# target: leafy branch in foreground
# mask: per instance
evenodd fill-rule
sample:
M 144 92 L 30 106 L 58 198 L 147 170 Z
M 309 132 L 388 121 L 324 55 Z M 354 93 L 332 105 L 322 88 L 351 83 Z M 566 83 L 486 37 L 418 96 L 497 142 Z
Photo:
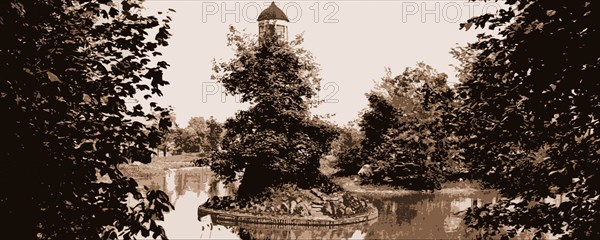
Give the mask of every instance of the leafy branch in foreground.
M 0 49 L 0 106 L 3 113 L 1 137 L 4 141 L 0 179 L 5 184 L 0 199 L 0 211 L 7 220 L 5 227 L 27 239 L 115 239 L 119 236 L 127 240 L 137 235 L 166 238 L 164 229 L 156 224 L 156 220 L 162 220 L 164 211 L 172 209 L 167 196 L 162 192 L 141 190 L 134 180 L 123 175 L 117 168 L 118 164 L 136 161 L 147 163 L 151 160 L 152 150 L 160 143 L 164 130 L 170 126 L 169 111 L 153 102 L 147 106 L 126 104 L 126 99 L 142 96 L 147 99 L 161 94 L 160 87 L 169 83 L 163 79 L 162 72 L 169 64 L 152 57 L 161 55 L 157 48 L 168 44 L 170 16 L 145 16 L 141 2 L 132 0 L 114 1 L 77 1 L 51 0 L 23 1 L 13 0 L 0 2 L 0 34 L 4 39 Z M 155 36 L 149 36 L 147 31 L 158 28 Z
M 459 91 L 464 104 L 460 112 L 462 134 L 467 141 L 465 146 L 467 158 L 471 160 L 478 178 L 482 179 L 487 186 L 499 189 L 504 198 L 496 203 L 469 210 L 466 221 L 469 226 L 480 231 L 480 238 L 503 237 L 513 237 L 523 230 L 531 230 L 539 240 L 545 233 L 566 239 L 591 239 L 600 238 L 596 223 L 600 218 L 600 205 L 597 199 L 600 193 L 598 173 L 600 155 L 599 122 L 600 107 L 599 54 L 597 50 L 598 27 L 594 6 L 598 4 L 590 1 L 507 1 L 507 9 L 471 19 L 464 27 L 472 25 L 500 30 L 498 36 L 480 35 L 478 41 L 468 46 L 475 55 L 475 61 L 470 62 Z M 560 200 L 550 203 L 546 199 L 556 199 Z

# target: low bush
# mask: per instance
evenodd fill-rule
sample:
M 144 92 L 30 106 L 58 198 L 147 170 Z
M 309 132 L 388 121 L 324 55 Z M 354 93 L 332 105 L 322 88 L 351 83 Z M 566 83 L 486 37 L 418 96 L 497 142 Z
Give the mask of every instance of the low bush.
M 195 160 L 193 160 L 193 164 L 195 167 L 199 167 L 210 166 L 212 163 L 212 158 L 206 156 L 202 156 Z

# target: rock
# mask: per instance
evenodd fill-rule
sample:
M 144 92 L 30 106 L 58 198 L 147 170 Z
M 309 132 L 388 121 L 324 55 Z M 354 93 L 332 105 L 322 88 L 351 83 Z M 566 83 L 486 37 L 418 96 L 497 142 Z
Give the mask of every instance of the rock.
M 321 211 L 325 214 L 333 214 L 333 210 L 329 204 L 326 204 L 322 209 L 321 207 Z
M 345 204 L 341 202 L 338 202 L 334 205 L 336 205 L 336 207 L 340 209 L 344 209 L 348 207 L 350 205 L 345 205 Z
M 298 205 L 296 201 L 294 200 L 292 200 L 289 205 L 289 209 L 290 207 L 289 211 L 290 213 L 294 213 L 295 212 Z
M 336 213 L 335 215 L 340 216 L 341 216 L 345 215 L 346 211 L 342 208 L 337 208 Z
M 318 189 L 314 188 L 313 188 L 310 190 L 311 192 L 312 193 L 321 200 L 325 200 L 323 198 L 323 193 L 321 193 Z
M 366 164 L 362 166 L 358 173 L 358 176 L 361 178 L 367 178 L 372 176 L 373 175 L 373 171 L 371 166 L 370 164 Z
M 280 210 L 284 212 L 289 212 L 289 208 L 290 209 L 285 202 L 283 203 L 281 203 L 279 207 Z
M 351 215 L 349 214 L 354 214 L 355 213 L 353 209 L 349 207 L 346 207 L 345 212 L 346 214 Z
M 310 205 L 311 204 L 309 204 L 305 201 L 301 201 L 300 203 L 299 201 L 299 206 L 303 209 L 308 210 L 306 211 L 310 211 L 310 209 L 312 209 Z
M 301 216 L 306 216 L 311 215 L 310 211 L 307 209 L 303 207 L 298 208 L 301 210 L 299 212 Z
M 338 214 L 338 210 L 336 206 L 335 206 L 333 202 L 329 202 L 329 204 L 327 204 L 331 210 L 331 214 L 335 216 L 336 215 Z
M 313 209 L 309 209 L 311 210 L 307 210 L 309 211 L 309 215 L 312 216 L 323 216 L 323 212 L 319 211 L 321 210 Z

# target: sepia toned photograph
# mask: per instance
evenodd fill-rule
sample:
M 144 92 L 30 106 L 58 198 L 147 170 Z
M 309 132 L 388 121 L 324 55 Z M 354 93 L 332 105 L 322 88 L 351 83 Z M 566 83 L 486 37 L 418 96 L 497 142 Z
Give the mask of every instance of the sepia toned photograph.
M 1 130 L 0 203 L 2 239 L 75 240 L 202 240 L 269 239 L 273 240 L 352 239 L 537 239 L 600 239 L 600 50 L 597 43 L 599 26 L 591 0 L 488 1 L 484 0 L 341 0 L 254 1 L 250 0 L 4 0 L 0 1 L 0 84 Z

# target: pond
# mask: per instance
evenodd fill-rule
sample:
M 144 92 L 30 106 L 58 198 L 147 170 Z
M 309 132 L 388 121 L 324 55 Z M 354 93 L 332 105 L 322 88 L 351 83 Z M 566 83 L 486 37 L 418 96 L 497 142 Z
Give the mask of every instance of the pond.
M 166 192 L 175 206 L 175 210 L 165 214 L 165 221 L 161 223 L 170 239 L 305 239 L 460 239 L 468 238 L 466 228 L 462 220 L 466 209 L 474 204 L 482 204 L 495 201 L 498 196 L 495 192 L 470 189 L 467 191 L 459 188 L 447 189 L 433 193 L 416 193 L 393 196 L 375 195 L 362 195 L 372 201 L 379 211 L 379 218 L 368 223 L 333 227 L 305 227 L 259 225 L 227 226 L 212 222 L 210 216 L 198 217 L 197 207 L 211 197 L 216 195 L 221 196 L 231 195 L 235 188 L 234 184 L 226 185 L 215 180 L 211 171 L 207 168 L 186 167 L 177 169 L 170 169 L 158 174 L 132 173 L 140 185 L 145 185 L 153 189 L 159 189 Z

